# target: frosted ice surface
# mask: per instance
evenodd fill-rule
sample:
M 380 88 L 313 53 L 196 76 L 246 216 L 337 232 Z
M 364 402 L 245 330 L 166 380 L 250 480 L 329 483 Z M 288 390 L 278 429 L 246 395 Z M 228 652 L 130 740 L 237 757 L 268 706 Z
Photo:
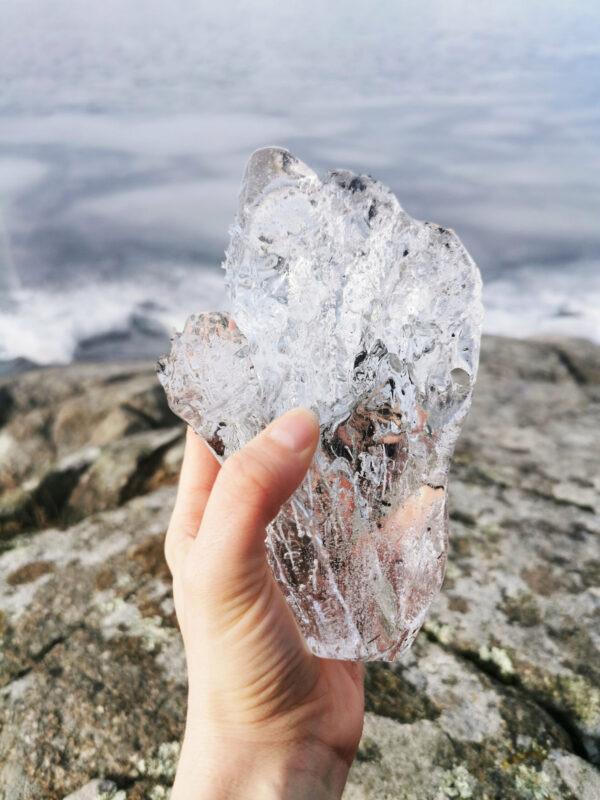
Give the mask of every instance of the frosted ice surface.
M 221 459 L 241 447 L 276 417 L 298 404 L 317 412 L 321 427 L 320 445 L 305 481 L 268 529 L 267 550 L 272 570 L 312 650 L 321 657 L 393 660 L 410 646 L 444 577 L 447 546 L 446 484 L 451 454 L 469 405 L 477 369 L 482 315 L 480 274 L 456 234 L 435 224 L 418 222 L 403 211 L 393 193 L 370 177 L 333 169 L 322 178 L 283 148 L 264 148 L 251 155 L 240 192 L 240 204 L 224 266 L 231 298 L 232 316 L 214 312 L 190 316 L 182 333 L 174 336 L 171 354 L 159 363 L 159 375 L 173 410 L 203 436 Z

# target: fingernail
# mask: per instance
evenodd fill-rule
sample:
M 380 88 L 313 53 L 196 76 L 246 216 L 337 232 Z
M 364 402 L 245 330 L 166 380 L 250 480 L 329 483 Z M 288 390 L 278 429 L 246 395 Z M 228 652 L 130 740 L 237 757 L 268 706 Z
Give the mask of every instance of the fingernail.
M 293 452 L 299 453 L 303 451 L 311 444 L 315 437 L 315 433 L 318 426 L 318 418 L 310 409 L 298 408 L 287 413 L 271 425 L 267 432 L 268 436 L 287 449 Z

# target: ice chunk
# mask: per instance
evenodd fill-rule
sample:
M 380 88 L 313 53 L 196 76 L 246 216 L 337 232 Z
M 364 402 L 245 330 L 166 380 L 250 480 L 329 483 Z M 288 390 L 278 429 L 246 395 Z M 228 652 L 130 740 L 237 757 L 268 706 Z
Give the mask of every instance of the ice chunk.
M 393 660 L 411 644 L 444 577 L 447 546 L 446 484 L 451 454 L 469 405 L 477 370 L 482 315 L 480 274 L 456 234 L 435 224 L 418 222 L 403 211 L 392 192 L 370 177 L 334 169 L 321 178 L 283 148 L 264 148 L 251 155 L 240 193 L 240 206 L 224 265 L 231 298 L 232 318 L 216 312 L 192 316 L 173 341 L 172 353 L 160 362 L 159 376 L 173 410 L 194 427 L 222 458 L 241 447 L 273 419 L 296 405 L 310 406 L 320 416 L 321 442 L 305 481 L 268 529 L 267 550 L 272 570 L 312 650 L 321 657 Z

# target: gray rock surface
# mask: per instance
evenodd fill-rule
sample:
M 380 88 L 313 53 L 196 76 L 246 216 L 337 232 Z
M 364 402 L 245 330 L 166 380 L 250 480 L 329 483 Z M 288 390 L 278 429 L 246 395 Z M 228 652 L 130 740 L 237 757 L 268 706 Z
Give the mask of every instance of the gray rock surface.
M 18 533 L 54 524 L 72 523 L 91 513 L 118 506 L 128 499 L 163 484 L 176 481 L 183 445 L 183 425 L 171 412 L 151 366 L 133 363 L 106 365 L 82 364 L 25 373 L 0 382 L 0 547 Z
M 600 798 L 600 447 L 600 348 L 574 340 L 519 341 L 484 339 L 480 376 L 467 426 L 458 445 L 450 487 L 450 555 L 445 586 L 412 650 L 397 665 L 370 664 L 367 671 L 365 731 L 345 794 L 347 800 L 464 798 L 557 800 Z M 185 716 L 185 667 L 162 550 L 183 446 L 182 429 L 167 410 L 149 365 L 78 365 L 68 368 L 26 373 L 0 383 L 0 798 L 4 800 L 120 800 L 168 798 Z

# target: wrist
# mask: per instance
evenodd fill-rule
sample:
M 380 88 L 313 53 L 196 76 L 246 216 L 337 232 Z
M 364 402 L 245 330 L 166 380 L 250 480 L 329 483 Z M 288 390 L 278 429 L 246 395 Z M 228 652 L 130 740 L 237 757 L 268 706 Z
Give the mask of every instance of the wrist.
M 186 737 L 183 744 L 171 800 L 272 800 L 333 800 L 342 796 L 350 765 L 347 761 L 322 745 L 301 743 L 294 745 L 290 743 L 275 745 L 242 741 L 215 743 L 200 742 Z

